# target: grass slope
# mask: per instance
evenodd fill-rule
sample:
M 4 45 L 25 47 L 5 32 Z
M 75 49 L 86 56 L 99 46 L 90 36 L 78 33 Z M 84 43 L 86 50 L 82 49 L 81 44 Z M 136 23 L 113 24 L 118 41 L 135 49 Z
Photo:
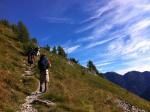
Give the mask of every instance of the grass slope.
M 35 84 L 35 79 L 24 79 L 22 76 L 26 68 L 26 67 L 24 64 L 26 60 L 26 59 L 23 55 L 23 51 L 21 48 L 21 44 L 18 42 L 16 34 L 10 29 L 5 26 L 1 24 L 0 25 L 0 111 L 3 112 L 15 112 L 17 111 L 20 104 L 24 102 L 24 99 L 26 95 L 27 94 L 34 90 L 35 87 L 31 86 Z
M 52 68 L 49 69 L 50 74 L 50 78 L 49 91 L 40 98 L 50 100 L 57 103 L 57 106 L 49 108 L 45 106 L 39 105 L 33 105 L 41 112 L 65 112 L 69 111 L 74 112 L 121 112 L 121 109 L 117 108 L 115 100 L 119 98 L 124 100 L 134 105 L 142 108 L 146 110 L 150 111 L 150 103 L 132 94 L 118 86 L 108 81 L 101 77 L 85 73 L 83 69 L 80 65 L 74 64 L 69 64 L 67 60 L 57 55 L 49 53 L 43 49 L 41 53 L 45 53 L 49 57 L 52 62 Z M 36 88 L 36 79 L 24 79 L 21 74 L 23 74 L 26 68 L 26 65 L 24 65 L 26 58 L 23 54 L 23 50 L 21 48 L 21 44 L 17 40 L 15 33 L 10 29 L 0 24 L 0 93 L 1 91 L 0 98 L 0 111 L 5 112 L 16 112 L 19 106 L 19 104 L 23 103 L 25 96 Z M 39 73 L 38 68 L 35 75 L 39 79 Z

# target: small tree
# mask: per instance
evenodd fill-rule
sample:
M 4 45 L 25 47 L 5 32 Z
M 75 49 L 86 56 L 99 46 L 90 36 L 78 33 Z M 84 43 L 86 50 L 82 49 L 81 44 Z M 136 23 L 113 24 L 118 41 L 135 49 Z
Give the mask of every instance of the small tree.
M 57 50 L 55 46 L 54 46 L 52 50 L 53 55 L 54 54 L 57 54 Z
M 95 74 L 99 74 L 99 73 L 96 67 L 90 59 L 87 64 L 88 69 L 91 71 L 93 71 L 97 73 Z
M 78 60 L 77 60 L 74 58 L 70 58 L 70 62 L 71 61 L 77 64 L 78 64 Z
M 32 38 L 31 41 L 34 45 L 38 45 L 36 44 L 38 43 L 36 38 Z
M 29 35 L 28 31 L 26 27 L 23 23 L 24 22 L 19 21 L 21 22 L 18 22 L 18 29 L 19 37 L 18 35 L 19 41 L 20 41 L 24 43 L 25 43 L 29 42 L 30 38 L 29 40 Z
M 45 49 L 50 52 L 50 46 L 48 45 L 46 45 Z
M 67 55 L 64 50 L 61 46 L 58 46 L 57 50 L 58 54 L 59 55 L 65 58 L 67 58 Z

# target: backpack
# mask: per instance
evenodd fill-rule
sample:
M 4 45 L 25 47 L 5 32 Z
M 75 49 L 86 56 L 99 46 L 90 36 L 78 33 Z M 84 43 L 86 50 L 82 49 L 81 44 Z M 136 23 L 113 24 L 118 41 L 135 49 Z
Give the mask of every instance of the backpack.
M 49 66 L 48 59 L 45 57 L 43 58 L 39 61 L 39 69 L 42 70 L 46 70 Z
M 34 54 L 33 56 L 33 51 L 30 50 L 28 53 L 28 62 L 31 63 L 32 63 L 33 59 Z

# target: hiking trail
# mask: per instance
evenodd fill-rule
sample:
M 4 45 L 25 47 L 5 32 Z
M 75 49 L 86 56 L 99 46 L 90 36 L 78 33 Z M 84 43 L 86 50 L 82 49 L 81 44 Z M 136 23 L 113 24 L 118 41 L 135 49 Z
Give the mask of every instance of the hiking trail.
M 38 110 L 34 108 L 33 108 L 32 104 L 34 103 L 38 103 L 43 104 L 49 106 L 53 106 L 56 104 L 52 102 L 47 100 L 41 100 L 37 98 L 42 95 L 43 94 L 45 94 L 40 92 L 39 93 L 40 83 L 38 80 L 38 85 L 37 90 L 31 93 L 30 95 L 26 96 L 25 101 L 26 102 L 22 104 L 20 108 L 20 111 L 18 112 L 38 112 Z M 21 75 L 26 78 L 29 77 L 34 77 L 34 73 L 33 70 L 34 72 L 33 68 L 29 67 L 28 67 L 24 74 Z

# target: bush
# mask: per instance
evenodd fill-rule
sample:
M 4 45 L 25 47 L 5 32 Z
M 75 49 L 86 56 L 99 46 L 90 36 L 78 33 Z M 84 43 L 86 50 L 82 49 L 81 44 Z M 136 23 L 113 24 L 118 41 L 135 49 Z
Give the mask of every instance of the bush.
M 70 62 L 71 61 L 77 64 L 78 64 L 78 60 L 77 60 L 74 58 L 70 58 Z

